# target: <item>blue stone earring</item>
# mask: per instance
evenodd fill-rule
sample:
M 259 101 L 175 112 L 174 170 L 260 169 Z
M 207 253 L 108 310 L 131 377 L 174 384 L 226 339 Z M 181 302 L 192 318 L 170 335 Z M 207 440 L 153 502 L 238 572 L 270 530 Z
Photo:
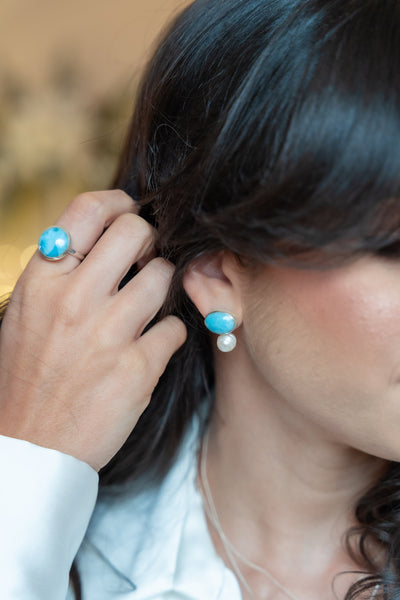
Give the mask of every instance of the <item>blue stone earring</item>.
M 237 326 L 237 323 L 233 315 L 227 312 L 216 311 L 207 315 L 205 319 L 205 325 L 212 333 L 219 334 L 217 341 L 217 345 L 220 351 L 225 352 L 231 352 L 236 346 L 237 340 L 235 336 L 232 332 Z

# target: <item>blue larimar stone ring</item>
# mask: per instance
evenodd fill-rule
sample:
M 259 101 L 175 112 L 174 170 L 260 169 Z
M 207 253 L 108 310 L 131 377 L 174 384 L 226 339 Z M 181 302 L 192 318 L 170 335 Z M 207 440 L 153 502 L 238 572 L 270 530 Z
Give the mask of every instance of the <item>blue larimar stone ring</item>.
M 81 261 L 85 258 L 83 255 L 75 250 L 71 246 L 71 238 L 69 233 L 60 227 L 53 226 L 46 229 L 41 235 L 38 242 L 38 248 L 41 254 L 46 260 L 55 261 L 60 260 L 68 254 L 73 255 Z

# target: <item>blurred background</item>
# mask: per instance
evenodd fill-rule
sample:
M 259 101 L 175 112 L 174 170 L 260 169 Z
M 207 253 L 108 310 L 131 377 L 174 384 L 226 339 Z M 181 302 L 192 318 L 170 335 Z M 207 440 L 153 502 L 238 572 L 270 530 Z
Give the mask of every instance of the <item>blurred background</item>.
M 153 43 L 162 28 L 190 0 L 71 0 L 64 2 L 49 0 L 1 0 L 0 6 L 0 298 L 11 291 L 21 271 L 35 250 L 39 234 L 55 220 L 64 207 L 74 196 L 83 191 L 108 187 L 131 115 L 136 88 L 143 66 L 150 55 Z

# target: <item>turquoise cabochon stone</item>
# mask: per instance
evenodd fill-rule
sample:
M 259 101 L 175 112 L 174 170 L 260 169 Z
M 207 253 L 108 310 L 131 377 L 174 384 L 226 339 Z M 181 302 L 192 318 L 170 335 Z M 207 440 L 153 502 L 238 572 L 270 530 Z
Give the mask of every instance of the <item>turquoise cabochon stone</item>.
M 70 244 L 69 236 L 62 228 L 56 227 L 50 227 L 43 232 L 39 239 L 38 246 L 39 250 L 45 257 L 52 258 L 58 258 L 62 257 L 66 254 Z
M 211 313 L 206 317 L 205 322 L 206 327 L 212 332 L 218 334 L 226 334 L 232 332 L 235 328 L 236 323 L 234 317 L 229 313 L 217 311 L 212 313 Z

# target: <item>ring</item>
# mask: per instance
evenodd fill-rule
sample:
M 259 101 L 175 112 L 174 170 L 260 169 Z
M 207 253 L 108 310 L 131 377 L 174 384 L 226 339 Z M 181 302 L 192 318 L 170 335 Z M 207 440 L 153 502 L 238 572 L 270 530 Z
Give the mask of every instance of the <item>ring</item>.
M 38 249 L 44 258 L 51 261 L 57 261 L 69 254 L 73 255 L 81 261 L 84 259 L 84 255 L 75 250 L 71 246 L 71 237 L 69 233 L 60 227 L 53 226 L 46 229 L 41 235 L 38 242 Z

